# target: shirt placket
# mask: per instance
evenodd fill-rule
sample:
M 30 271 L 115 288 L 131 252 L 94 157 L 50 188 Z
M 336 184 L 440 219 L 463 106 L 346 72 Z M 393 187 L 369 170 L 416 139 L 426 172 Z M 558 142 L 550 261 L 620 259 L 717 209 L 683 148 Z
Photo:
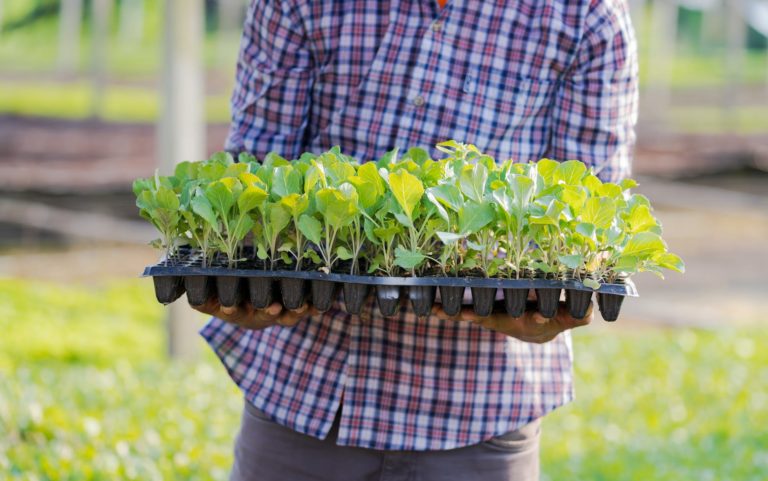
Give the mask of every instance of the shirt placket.
M 418 51 L 417 59 L 413 68 L 411 77 L 406 94 L 408 121 L 401 123 L 403 129 L 399 137 L 407 140 L 405 145 L 412 145 L 419 140 L 418 135 L 419 129 L 415 128 L 424 117 L 426 111 L 439 97 L 440 92 L 436 88 L 435 77 L 438 70 L 436 60 L 441 48 L 441 42 L 446 20 L 446 11 L 442 13 L 432 20 L 426 28 L 417 30 L 414 34 L 422 37 Z M 425 16 L 423 20 L 430 20 Z

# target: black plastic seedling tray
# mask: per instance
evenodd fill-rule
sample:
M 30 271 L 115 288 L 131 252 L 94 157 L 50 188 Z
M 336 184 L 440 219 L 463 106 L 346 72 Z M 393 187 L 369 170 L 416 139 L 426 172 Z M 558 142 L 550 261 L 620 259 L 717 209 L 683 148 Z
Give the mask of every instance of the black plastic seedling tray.
M 461 277 L 395 277 L 361 276 L 313 271 L 265 270 L 249 266 L 247 262 L 241 263 L 238 268 L 229 268 L 218 265 L 203 268 L 197 259 L 191 258 L 174 262 L 164 261 L 146 268 L 143 275 L 153 277 L 157 300 L 165 305 L 173 302 L 186 292 L 188 300 L 193 305 L 203 304 L 208 298 L 217 295 L 222 306 L 233 306 L 247 299 L 257 308 L 263 308 L 274 302 L 278 302 L 288 309 L 296 309 L 309 299 L 321 312 L 330 309 L 341 290 L 344 310 L 352 314 L 359 314 L 369 295 L 375 293 L 380 312 L 387 317 L 395 315 L 401 306 L 401 301 L 407 299 L 418 316 L 430 315 L 439 288 L 443 310 L 450 315 L 456 315 L 464 306 L 464 293 L 468 287 L 472 294 L 472 308 L 477 315 L 486 316 L 499 308 L 516 317 L 521 315 L 527 308 L 528 293 L 532 288 L 538 294 L 535 308 L 546 317 L 554 317 L 558 309 L 561 292 L 565 291 L 566 306 L 572 317 L 583 318 L 595 292 L 602 318 L 607 321 L 614 321 L 618 318 L 624 297 L 637 297 L 637 292 L 632 281 L 618 284 L 603 284 L 596 291 L 576 280 L 520 279 Z M 504 303 L 495 303 L 498 290 L 503 291 Z

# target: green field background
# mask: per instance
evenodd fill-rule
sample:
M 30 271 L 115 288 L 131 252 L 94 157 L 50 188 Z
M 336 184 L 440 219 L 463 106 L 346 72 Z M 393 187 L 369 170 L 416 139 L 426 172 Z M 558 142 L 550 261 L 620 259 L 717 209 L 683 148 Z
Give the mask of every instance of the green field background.
M 226 479 L 241 408 L 241 396 L 216 359 L 206 349 L 203 361 L 195 363 L 170 362 L 164 356 L 163 308 L 154 302 L 151 284 L 148 280 L 123 281 L 94 286 L 65 286 L 36 281 L 2 280 L 0 284 L 0 427 L 0 473 L 13 480 Z M 626 331 L 620 323 L 609 325 L 597 320 L 595 326 L 574 333 L 577 400 L 546 418 L 543 428 L 542 460 L 543 480 L 764 480 L 768 467 L 768 384 L 768 333 L 764 330 L 635 329 Z

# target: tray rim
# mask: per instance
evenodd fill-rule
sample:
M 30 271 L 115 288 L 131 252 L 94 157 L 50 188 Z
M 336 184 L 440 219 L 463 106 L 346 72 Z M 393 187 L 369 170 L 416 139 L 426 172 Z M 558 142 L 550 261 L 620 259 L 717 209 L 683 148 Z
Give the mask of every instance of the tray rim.
M 308 280 L 323 280 L 336 282 L 388 286 L 445 286 L 512 289 L 545 289 L 549 288 L 588 291 L 597 293 L 618 295 L 628 297 L 640 297 L 633 281 L 629 278 L 622 284 L 601 283 L 600 289 L 593 289 L 576 280 L 524 279 L 466 277 L 391 277 L 325 273 L 317 271 L 267 270 L 215 267 L 181 266 L 170 266 L 155 264 L 145 268 L 141 277 L 192 276 L 220 276 L 250 278 L 296 278 Z

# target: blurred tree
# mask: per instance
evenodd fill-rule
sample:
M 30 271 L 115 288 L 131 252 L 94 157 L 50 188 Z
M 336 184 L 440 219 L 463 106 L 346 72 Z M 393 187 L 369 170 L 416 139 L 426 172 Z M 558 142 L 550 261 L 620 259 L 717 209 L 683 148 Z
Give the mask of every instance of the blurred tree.
M 113 0 L 92 0 L 92 18 L 91 51 L 91 65 L 90 69 L 91 77 L 92 93 L 91 116 L 97 118 L 102 116 L 104 108 L 104 102 L 107 80 L 107 49 L 109 38 L 109 33 L 110 21 L 113 10 Z

